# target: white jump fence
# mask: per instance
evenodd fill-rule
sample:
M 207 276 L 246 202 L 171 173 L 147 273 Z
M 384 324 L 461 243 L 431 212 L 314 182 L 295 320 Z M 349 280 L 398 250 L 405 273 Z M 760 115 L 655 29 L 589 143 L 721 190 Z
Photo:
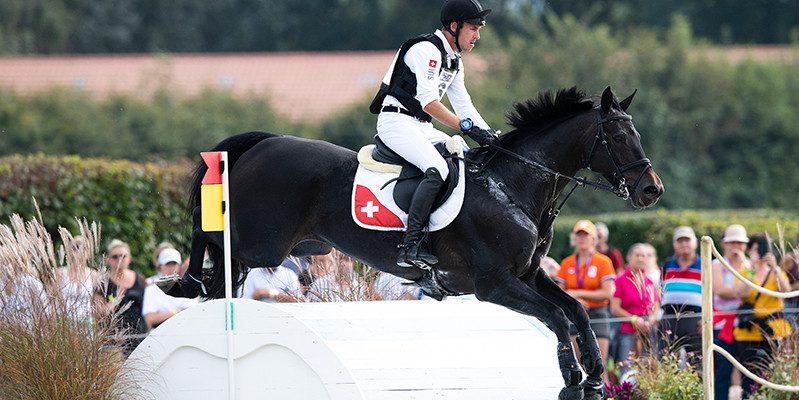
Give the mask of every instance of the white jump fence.
M 125 365 L 134 378 L 135 387 L 141 388 L 136 398 L 180 400 L 226 399 L 235 395 L 236 399 L 327 400 L 409 400 L 555 399 L 563 385 L 556 355 L 556 338 L 541 322 L 495 305 L 474 300 L 353 302 L 331 303 L 268 303 L 234 298 L 231 309 L 224 299 L 204 302 L 179 313 L 151 332 L 130 356 Z M 226 310 L 234 310 L 233 346 L 227 347 Z M 233 364 L 234 374 L 227 374 L 228 360 Z
M 776 390 L 799 393 L 799 386 L 789 386 L 772 383 L 754 374 L 736 360 L 734 356 L 713 343 L 713 290 L 712 261 L 714 257 L 737 278 L 750 287 L 763 294 L 779 298 L 790 298 L 799 296 L 799 291 L 785 292 L 776 292 L 762 287 L 745 278 L 729 264 L 714 246 L 712 238 L 705 236 L 701 240 L 701 251 L 702 309 L 703 383 L 704 387 L 704 400 L 711 400 L 714 395 L 714 362 L 713 351 L 717 351 L 734 365 L 741 372 L 756 382 L 760 384 Z

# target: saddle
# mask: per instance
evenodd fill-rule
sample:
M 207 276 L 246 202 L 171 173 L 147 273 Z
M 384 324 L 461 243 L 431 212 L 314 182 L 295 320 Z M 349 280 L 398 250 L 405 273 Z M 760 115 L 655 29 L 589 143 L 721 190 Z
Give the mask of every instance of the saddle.
M 407 213 L 413 196 L 424 175 L 420 169 L 408 162 L 389 148 L 379 137 L 375 136 L 375 144 L 365 146 L 358 152 L 358 162 L 367 169 L 378 172 L 398 173 L 398 177 L 386 182 L 386 186 L 393 181 L 397 181 L 392 194 L 395 202 L 400 209 Z M 457 159 L 460 140 L 452 139 L 447 141 L 434 144 L 437 150 L 446 161 L 449 174 L 433 205 L 433 209 L 440 207 L 452 194 L 459 181 L 460 164 Z

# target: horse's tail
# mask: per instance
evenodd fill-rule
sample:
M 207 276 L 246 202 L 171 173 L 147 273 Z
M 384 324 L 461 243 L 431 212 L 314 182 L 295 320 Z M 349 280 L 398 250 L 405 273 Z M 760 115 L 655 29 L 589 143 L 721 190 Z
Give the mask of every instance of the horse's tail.
M 228 151 L 228 172 L 232 169 L 240 156 L 263 140 L 281 135 L 254 131 L 232 136 L 218 143 L 211 151 Z M 210 279 L 204 281 L 208 282 L 207 292 L 208 298 L 221 298 L 225 296 L 224 285 L 224 250 L 209 240 L 207 247 L 209 257 L 213 263 Z M 200 206 L 200 194 L 203 177 L 208 169 L 204 161 L 200 161 L 195 168 L 189 193 L 188 207 L 191 214 L 195 208 Z M 247 268 L 236 259 L 232 259 L 232 265 L 233 289 L 235 293 L 246 277 Z M 197 272 L 195 276 L 205 275 Z M 196 225 L 193 229 L 199 229 Z
M 265 139 L 280 136 L 272 133 L 253 131 L 232 136 L 225 139 L 216 145 L 211 151 L 228 151 L 228 168 L 232 168 L 235 164 L 240 156 L 260 142 Z M 200 193 L 202 180 L 207 170 L 207 167 L 204 161 L 200 161 L 196 166 L 193 174 L 188 204 L 189 214 L 193 212 L 194 208 L 200 206 Z

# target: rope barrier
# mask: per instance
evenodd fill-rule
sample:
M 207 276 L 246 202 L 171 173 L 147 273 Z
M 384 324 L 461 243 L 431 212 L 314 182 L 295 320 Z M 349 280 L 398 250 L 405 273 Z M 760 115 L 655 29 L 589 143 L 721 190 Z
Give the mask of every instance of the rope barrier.
M 712 304 L 713 297 L 712 276 L 712 255 L 718 260 L 740 280 L 756 291 L 771 296 L 781 298 L 787 298 L 799 296 L 799 291 L 787 292 L 777 292 L 767 289 L 755 284 L 741 275 L 727 263 L 715 247 L 710 237 L 703 236 L 700 251 L 701 256 L 702 296 L 702 328 L 703 366 L 702 373 L 703 377 L 704 399 L 709 400 L 714 397 L 714 363 L 713 351 L 717 351 L 734 365 L 742 373 L 760 384 L 776 390 L 794 392 L 799 392 L 799 386 L 792 386 L 775 384 L 757 376 L 742 365 L 731 355 L 713 342 L 712 317 L 713 313 Z
M 791 386 L 772 383 L 758 376 L 750 371 L 736 360 L 737 359 L 720 346 L 714 344 L 712 347 L 713 350 L 719 353 L 723 356 L 739 370 L 749 378 L 762 385 L 777 390 L 791 392 L 799 392 L 799 386 Z
M 737 278 L 742 282 L 751 288 L 764 294 L 770 296 L 784 299 L 787 298 L 791 298 L 799 296 L 799 290 L 788 292 L 779 292 L 766 289 L 756 284 L 750 280 L 744 277 L 734 268 L 727 262 L 714 246 L 711 247 L 713 256 L 728 270 Z

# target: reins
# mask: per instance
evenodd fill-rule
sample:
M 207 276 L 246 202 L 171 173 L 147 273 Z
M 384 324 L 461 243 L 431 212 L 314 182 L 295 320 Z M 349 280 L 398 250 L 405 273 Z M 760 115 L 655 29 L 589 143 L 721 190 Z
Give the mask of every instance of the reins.
M 618 181 L 616 185 L 590 180 L 586 177 L 565 175 L 544 165 L 498 145 L 490 144 L 489 148 L 495 151 L 486 162 L 482 165 L 481 170 L 491 161 L 498 151 L 514 159 L 546 173 L 553 175 L 556 183 L 559 178 L 565 178 L 575 184 L 557 206 L 552 206 L 549 211 L 550 223 L 558 216 L 562 207 L 577 187 L 590 187 L 612 193 L 626 201 L 630 196 L 630 189 L 635 189 L 647 171 L 652 168 L 649 158 L 644 158 L 625 164 L 620 164 L 608 141 L 604 127 L 604 123 L 615 121 L 629 121 L 633 118 L 629 115 L 619 115 L 602 118 L 600 110 L 597 106 L 597 132 L 585 166 L 589 167 L 599 143 L 605 148 L 616 170 L 615 176 Z M 636 180 L 633 185 L 628 185 L 622 173 L 641 166 L 646 166 Z M 553 198 L 554 202 L 559 196 Z

